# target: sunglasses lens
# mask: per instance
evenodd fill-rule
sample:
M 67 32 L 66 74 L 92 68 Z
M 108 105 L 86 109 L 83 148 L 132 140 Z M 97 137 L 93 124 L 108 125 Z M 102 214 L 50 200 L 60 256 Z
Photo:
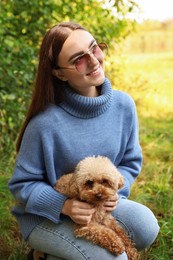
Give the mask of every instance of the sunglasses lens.
M 87 68 L 89 58 L 90 60 L 90 56 L 89 54 L 85 54 L 79 57 L 77 61 L 75 61 L 75 66 L 78 72 L 81 73 L 85 73 L 85 72 Z
M 90 54 L 87 53 L 83 55 L 78 58 L 75 62 L 75 66 L 78 72 L 82 74 L 86 74 L 85 73 L 87 70 L 88 65 L 88 61 L 92 59 L 90 58 L 92 58 L 94 57 Z M 101 43 L 97 45 L 96 45 L 92 51 L 92 55 L 93 55 L 94 55 L 97 60 L 102 59 L 107 52 L 107 45 L 105 43 Z

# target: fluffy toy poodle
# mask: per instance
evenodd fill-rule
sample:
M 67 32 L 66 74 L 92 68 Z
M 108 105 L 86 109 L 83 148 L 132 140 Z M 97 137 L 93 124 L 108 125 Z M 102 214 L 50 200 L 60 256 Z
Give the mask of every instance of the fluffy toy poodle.
M 114 165 L 107 157 L 100 156 L 94 157 L 88 157 L 80 161 L 77 165 L 74 173 L 66 174 L 59 179 L 55 185 L 55 189 L 59 192 L 65 195 L 70 198 L 75 198 L 79 200 L 84 201 L 88 203 L 93 204 L 96 209 L 89 224 L 83 225 L 76 224 L 75 229 L 75 233 L 76 237 L 81 237 L 85 238 L 117 255 L 121 254 L 126 251 L 129 260 L 137 259 L 137 251 L 134 247 L 132 242 L 126 233 L 111 214 L 105 210 L 104 205 L 105 201 L 117 193 L 118 189 L 122 188 L 124 184 L 124 179 L 118 171 Z

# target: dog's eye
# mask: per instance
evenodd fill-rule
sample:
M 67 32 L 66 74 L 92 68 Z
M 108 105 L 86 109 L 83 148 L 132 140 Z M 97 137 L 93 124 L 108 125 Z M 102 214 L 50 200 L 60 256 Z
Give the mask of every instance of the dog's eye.
M 85 184 L 88 188 L 92 188 L 93 187 L 93 183 L 95 183 L 91 180 L 88 180 Z
M 106 186 L 110 186 L 109 181 L 107 179 L 103 179 L 99 182 L 103 185 Z

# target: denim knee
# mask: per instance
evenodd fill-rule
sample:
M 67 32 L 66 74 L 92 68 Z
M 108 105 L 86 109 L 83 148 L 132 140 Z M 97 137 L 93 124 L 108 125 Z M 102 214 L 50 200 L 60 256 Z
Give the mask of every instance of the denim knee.
M 134 239 L 136 247 L 138 250 L 142 250 L 150 246 L 155 240 L 159 232 L 159 229 L 158 222 L 153 213 L 150 209 L 143 205 L 142 206 L 141 212 L 139 212 L 139 216 L 140 218 L 138 222 L 134 226 Z
M 158 222 L 153 213 L 150 209 L 143 205 L 139 203 L 125 199 L 121 199 L 116 209 L 113 214 L 120 223 L 127 231 L 131 237 L 136 246 L 137 250 L 142 250 L 150 246 L 155 240 L 158 234 L 159 230 Z

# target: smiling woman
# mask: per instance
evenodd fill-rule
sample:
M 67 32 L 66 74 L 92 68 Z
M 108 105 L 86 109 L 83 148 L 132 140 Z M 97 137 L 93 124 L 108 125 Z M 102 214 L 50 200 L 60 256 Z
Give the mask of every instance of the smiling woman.
M 103 70 L 104 55 L 102 51 L 96 42 L 96 41 L 90 33 L 84 30 L 76 30 L 72 32 L 64 43 L 58 57 L 58 62 L 57 69 L 53 70 L 54 75 L 63 81 L 67 81 L 74 90 L 82 95 L 90 97 L 95 97 L 98 95 L 96 87 L 102 84 L 104 80 L 104 68 Z M 106 44 L 104 47 L 106 48 Z M 75 40 L 78 39 L 78 41 Z
M 47 32 L 41 45 L 38 70 L 31 104 L 18 140 L 17 150 L 18 154 L 13 175 L 9 182 L 9 188 L 19 202 L 12 211 L 18 222 L 22 235 L 29 245 L 37 251 L 43 251 L 49 259 L 62 259 L 81 260 L 88 259 L 127 260 L 127 255 L 123 248 L 118 254 L 112 253 L 97 245 L 94 246 L 86 240 L 74 237 L 74 223 L 84 225 L 89 224 L 96 209 L 95 203 L 66 196 L 55 190 L 55 184 L 62 175 L 73 172 L 78 162 L 90 156 L 105 156 L 113 163 L 124 178 L 124 186 L 113 192 L 104 204 L 104 210 L 110 213 L 115 218 L 132 240 L 137 250 L 141 250 L 151 245 L 157 236 L 159 229 L 156 219 L 150 209 L 141 204 L 128 200 L 131 186 L 140 172 L 142 163 L 142 151 L 139 143 L 137 114 L 134 102 L 129 95 L 120 91 L 113 90 L 110 81 L 105 77 L 104 66 L 104 54 L 102 50 L 107 47 L 104 43 L 98 44 L 93 36 L 81 26 L 73 22 L 57 24 Z M 101 233 L 100 241 L 105 238 Z M 108 185 L 105 176 L 104 185 Z

